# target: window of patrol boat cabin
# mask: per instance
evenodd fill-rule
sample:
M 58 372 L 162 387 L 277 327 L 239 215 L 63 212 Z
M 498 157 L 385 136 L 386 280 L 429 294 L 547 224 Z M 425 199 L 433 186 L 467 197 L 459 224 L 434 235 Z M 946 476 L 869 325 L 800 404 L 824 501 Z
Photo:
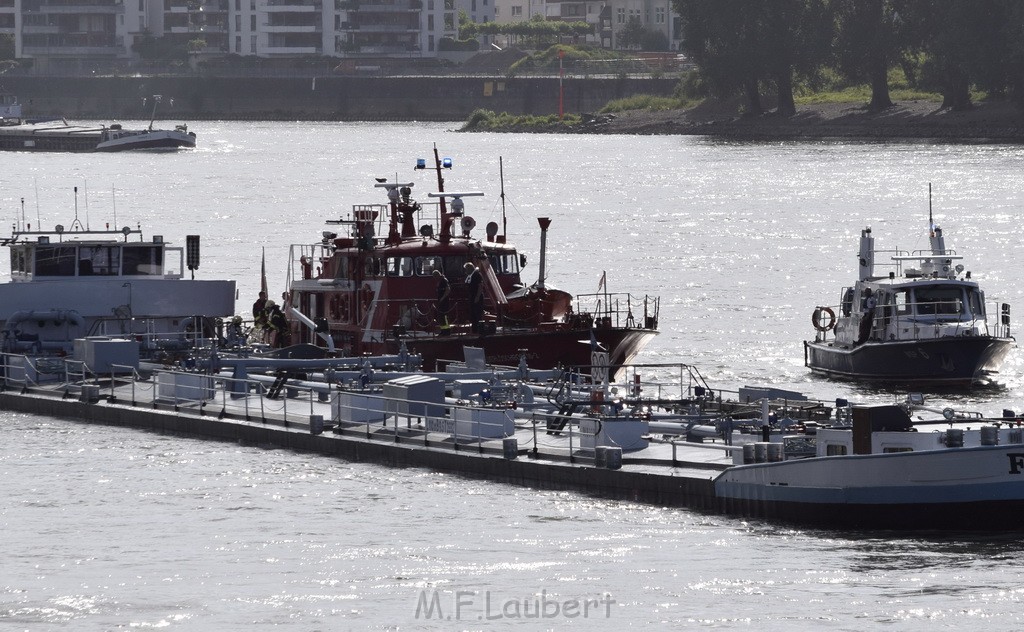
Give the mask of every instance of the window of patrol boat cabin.
M 936 316 L 939 320 L 957 317 L 965 314 L 965 306 L 962 288 L 958 286 L 923 286 L 914 288 L 914 293 L 917 315 L 922 316 Z
M 896 291 L 893 299 L 897 316 L 909 316 L 912 312 L 910 301 L 910 289 L 901 289 Z
M 985 315 L 984 298 L 981 292 L 975 288 L 967 289 L 970 310 L 974 319 L 984 319 Z

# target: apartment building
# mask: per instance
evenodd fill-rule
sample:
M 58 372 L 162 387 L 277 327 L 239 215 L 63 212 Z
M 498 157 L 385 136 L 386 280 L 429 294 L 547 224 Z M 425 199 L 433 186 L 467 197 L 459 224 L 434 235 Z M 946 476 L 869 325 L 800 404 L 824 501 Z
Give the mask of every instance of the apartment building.
M 399 58 L 436 57 L 442 37 L 457 37 L 460 11 L 478 23 L 494 20 L 494 0 L 0 0 L 0 33 L 14 34 L 16 57 L 33 59 L 36 67 L 49 67 L 63 62 L 83 64 L 99 60 L 132 59 L 134 43 L 143 37 L 165 38 L 193 52 L 208 55 L 232 54 L 270 58 L 308 56 Z

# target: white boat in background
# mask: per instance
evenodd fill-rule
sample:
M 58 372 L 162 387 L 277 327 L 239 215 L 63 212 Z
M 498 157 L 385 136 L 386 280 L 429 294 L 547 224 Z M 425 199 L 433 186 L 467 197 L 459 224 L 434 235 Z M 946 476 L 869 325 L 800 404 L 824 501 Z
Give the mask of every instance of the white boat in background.
M 22 117 L 22 108 L 16 96 L 5 94 L 0 94 L 0 125 L 6 124 L 7 121 L 15 120 L 19 121 Z
M 214 337 L 216 330 L 214 319 L 233 315 L 235 302 L 235 281 L 193 279 L 199 262 L 199 235 L 186 236 L 186 248 L 170 246 L 160 235 L 145 242 L 140 229 L 126 226 L 119 230 L 90 230 L 76 219 L 68 229 L 58 224 L 53 230 L 32 230 L 30 225 L 16 227 L 10 238 L 0 239 L 0 245 L 10 248 L 11 273 L 9 282 L 0 283 L 0 347 L 7 352 L 62 355 L 72 352 L 75 340 L 92 336 L 121 336 L 140 340 L 144 349 L 156 349 L 166 339 L 187 337 Z M 186 265 L 193 278 L 185 279 Z
M 837 378 L 901 384 L 967 386 L 988 380 L 1000 367 L 1016 340 L 1010 335 L 1010 305 L 986 300 L 984 292 L 960 262 L 962 256 L 946 247 L 942 230 L 932 222 L 929 208 L 929 249 L 914 252 L 876 250 L 871 227 L 861 232 L 859 259 L 859 278 L 854 285 L 843 289 L 839 305 L 817 307 L 811 316 L 816 333 L 814 341 L 805 341 L 805 364 L 814 372 Z M 890 257 L 890 262 L 875 261 L 884 254 Z
M 159 95 L 153 97 L 153 108 L 149 125 L 146 129 L 125 129 L 119 124 L 95 126 L 71 124 L 60 118 L 32 121 L 23 118 L 21 106 L 16 97 L 0 94 L 0 150 L 21 151 L 44 151 L 113 152 L 133 150 L 175 150 L 181 148 L 194 148 L 196 144 L 196 134 L 188 130 L 187 125 L 180 124 L 169 130 L 154 129 L 156 106 L 162 99 Z

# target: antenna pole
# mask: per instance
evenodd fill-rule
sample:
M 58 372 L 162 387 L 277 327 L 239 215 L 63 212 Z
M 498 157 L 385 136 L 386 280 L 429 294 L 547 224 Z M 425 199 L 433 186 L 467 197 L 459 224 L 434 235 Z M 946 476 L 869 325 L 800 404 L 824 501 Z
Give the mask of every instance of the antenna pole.
M 503 160 L 501 156 L 499 156 L 500 193 L 502 212 L 502 235 L 507 238 L 507 220 L 505 208 L 505 197 L 503 175 Z
M 37 226 L 41 228 L 41 222 L 39 202 L 38 183 L 38 179 L 34 177 L 35 192 L 36 196 Z
M 114 229 L 117 230 L 116 211 L 116 191 L 112 184 L 112 201 L 113 217 L 113 221 Z
M 932 185 L 929 181 L 928 189 L 929 195 L 928 202 L 929 200 L 929 227 L 931 231 L 933 225 L 932 206 Z

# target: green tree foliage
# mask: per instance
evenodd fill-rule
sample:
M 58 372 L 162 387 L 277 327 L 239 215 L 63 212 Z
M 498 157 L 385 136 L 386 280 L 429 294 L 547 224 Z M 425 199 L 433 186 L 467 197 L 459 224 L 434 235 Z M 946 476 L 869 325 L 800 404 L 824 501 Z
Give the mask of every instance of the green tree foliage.
M 139 54 L 142 59 L 150 61 L 171 61 L 188 59 L 188 50 L 187 45 L 167 37 L 154 37 L 151 33 L 146 33 L 141 38 L 136 40 L 133 45 L 133 51 Z
M 683 19 L 683 48 L 705 72 L 709 87 L 716 93 L 723 96 L 743 91 L 748 101 L 748 112 L 759 115 L 762 111 L 761 98 L 762 85 L 776 92 L 778 101 L 777 110 L 780 115 L 790 116 L 796 113 L 793 93 L 794 77 L 811 78 L 818 72 L 829 52 L 834 30 L 834 23 L 829 3 L 824 0 L 774 0 L 767 2 L 752 0 L 673 0 L 673 6 Z
M 904 19 L 899 12 L 898 2 L 890 0 L 835 0 L 833 4 L 837 27 L 837 36 L 835 44 L 836 68 L 842 75 L 853 81 L 867 81 L 871 87 L 871 98 L 869 109 L 878 111 L 892 106 L 888 81 L 888 71 L 893 62 L 900 60 L 911 45 L 910 40 L 903 36 Z
M 793 114 L 793 84 L 814 85 L 824 73 L 834 72 L 851 82 L 867 82 L 871 87 L 870 108 L 878 110 L 891 106 L 891 69 L 901 67 L 912 88 L 941 92 L 944 106 L 955 109 L 971 108 L 972 89 L 995 95 L 1007 94 L 1024 108 L 1024 1 L 1011 0 L 671 0 L 682 19 L 683 50 L 698 64 L 704 85 L 716 96 L 746 95 L 748 113 L 762 113 L 762 94 L 777 92 L 779 114 Z
M 547 21 L 541 16 L 535 16 L 530 21 L 507 23 L 488 22 L 484 23 L 476 23 L 468 22 L 460 25 L 460 36 L 465 37 L 475 37 L 479 35 L 501 35 L 506 36 L 512 45 L 527 45 L 539 49 L 548 47 L 558 42 L 561 37 L 567 37 L 576 38 L 588 35 L 593 33 L 593 25 L 586 22 L 575 22 Z

